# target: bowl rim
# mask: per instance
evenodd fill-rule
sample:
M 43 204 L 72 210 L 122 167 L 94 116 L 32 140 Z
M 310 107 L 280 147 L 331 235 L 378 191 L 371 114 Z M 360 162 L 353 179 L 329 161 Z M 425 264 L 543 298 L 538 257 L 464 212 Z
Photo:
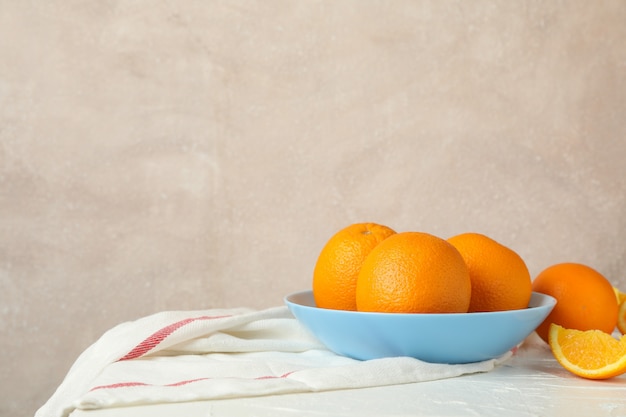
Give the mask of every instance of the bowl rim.
M 546 294 L 534 291 L 531 294 L 531 298 L 527 307 L 522 309 L 506 310 L 487 312 L 446 313 L 405 313 L 383 312 L 368 312 L 345 310 L 322 308 L 312 305 L 294 301 L 293 298 L 299 296 L 303 297 L 310 296 L 314 303 L 313 292 L 311 289 L 292 292 L 284 297 L 285 304 L 305 309 L 340 314 L 366 316 L 414 317 L 426 317 L 430 318 L 441 317 L 449 317 L 486 316 L 491 316 L 504 315 L 522 312 L 539 308 L 553 308 L 557 302 L 556 298 Z

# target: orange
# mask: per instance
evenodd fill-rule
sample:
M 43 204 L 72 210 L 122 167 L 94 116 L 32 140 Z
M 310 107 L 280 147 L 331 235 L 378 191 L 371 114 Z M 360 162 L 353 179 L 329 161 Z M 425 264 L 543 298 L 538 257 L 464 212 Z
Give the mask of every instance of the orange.
M 530 274 L 524 261 L 517 253 L 507 247 L 484 235 L 476 233 L 465 233 L 447 239 L 460 252 L 468 267 L 472 286 L 472 293 L 469 312 L 483 312 L 522 309 L 527 307 L 531 297 L 532 285 Z
M 602 331 L 594 330 L 583 331 L 572 329 L 567 329 L 555 324 L 551 324 L 549 332 L 549 344 L 554 356 L 561 365 L 571 372 L 579 376 L 590 379 L 606 379 L 626 373 L 626 335 L 619 340 Z
M 386 226 L 374 223 L 358 223 L 349 226 L 339 231 L 329 239 L 321 251 L 316 263 L 313 274 L 313 294 L 317 306 L 321 308 L 348 310 L 356 310 L 356 281 L 363 262 L 372 249 L 388 237 L 396 233 L 395 231 Z
M 471 285 L 467 268 L 460 254 L 452 245 L 440 238 L 426 233 L 416 232 L 404 232 L 390 236 L 373 249 L 363 263 L 357 282 L 356 302 L 358 311 L 406 313 L 465 313 L 470 305 Z
M 547 268 L 538 275 L 533 282 L 533 290 L 556 298 L 557 304 L 545 320 L 536 330 L 538 335 L 547 343 L 550 324 L 555 323 L 566 328 L 584 331 L 596 329 L 611 334 L 617 325 L 618 307 L 615 293 L 611 284 L 604 276 L 589 266 L 576 263 L 560 263 Z
M 626 334 L 626 302 L 622 301 L 619 306 L 618 314 L 617 327 L 622 334 Z

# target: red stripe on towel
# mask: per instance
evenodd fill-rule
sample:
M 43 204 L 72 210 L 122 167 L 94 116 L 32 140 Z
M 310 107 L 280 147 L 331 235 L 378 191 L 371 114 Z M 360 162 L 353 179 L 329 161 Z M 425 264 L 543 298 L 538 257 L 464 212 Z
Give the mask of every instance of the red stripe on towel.
M 118 383 L 107 385 L 103 385 L 94 387 L 89 391 L 93 391 L 98 389 L 113 388 L 122 388 L 138 386 L 145 386 L 149 385 L 149 384 L 138 382 L 124 382 L 122 383 Z
M 91 388 L 90 391 L 94 391 L 100 389 L 111 389 L 132 387 L 141 386 L 145 386 L 176 387 L 186 385 L 191 383 L 213 379 L 221 379 L 219 378 L 197 378 L 195 379 L 185 380 L 173 383 L 161 385 L 155 384 L 151 384 L 140 382 L 125 382 L 117 383 L 106 385 L 102 385 Z M 281 379 L 288 377 L 296 371 L 292 371 L 279 376 L 269 375 L 252 378 L 254 380 Z M 249 378 L 233 377 L 224 377 L 230 379 L 247 379 Z
M 202 320 L 218 319 L 221 318 L 230 317 L 228 314 L 223 316 L 205 316 L 185 319 L 169 325 L 157 331 L 144 340 L 124 356 L 117 361 L 121 361 L 134 359 L 142 356 L 154 348 L 175 331 L 184 326 L 195 321 Z
M 190 383 L 206 380 L 211 379 L 209 378 L 198 378 L 196 379 L 180 381 L 175 383 L 163 385 L 165 386 L 174 387 L 179 386 L 186 385 Z
M 277 379 L 286 378 L 294 372 L 296 371 L 292 371 L 290 372 L 289 372 L 279 376 L 264 376 L 253 378 L 257 380 L 272 379 Z

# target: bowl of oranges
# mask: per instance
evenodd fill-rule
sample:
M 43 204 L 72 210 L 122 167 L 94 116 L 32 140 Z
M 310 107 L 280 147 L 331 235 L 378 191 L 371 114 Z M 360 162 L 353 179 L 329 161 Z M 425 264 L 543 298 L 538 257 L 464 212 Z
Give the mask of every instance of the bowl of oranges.
M 539 293 L 533 293 L 527 309 L 495 312 L 461 313 L 425 313 L 421 314 L 401 313 L 379 313 L 324 309 L 316 306 L 312 291 L 308 290 L 287 295 L 285 301 L 294 316 L 305 327 L 326 347 L 337 354 L 360 360 L 366 360 L 387 357 L 408 356 L 428 362 L 455 364 L 476 362 L 498 358 L 517 346 L 543 321 L 556 303 L 555 298 Z
M 329 349 L 338 354 L 360 360 L 399 356 L 410 356 L 427 362 L 457 364 L 483 361 L 500 357 L 518 345 L 543 322 L 557 302 L 554 297 L 533 291 L 530 275 L 522 258 L 509 248 L 482 234 L 466 233 L 445 239 L 423 232 L 397 232 L 383 225 L 372 223 L 357 223 L 344 228 L 331 237 L 321 251 L 315 266 L 311 290 L 296 292 L 285 297 L 285 302 L 295 318 Z

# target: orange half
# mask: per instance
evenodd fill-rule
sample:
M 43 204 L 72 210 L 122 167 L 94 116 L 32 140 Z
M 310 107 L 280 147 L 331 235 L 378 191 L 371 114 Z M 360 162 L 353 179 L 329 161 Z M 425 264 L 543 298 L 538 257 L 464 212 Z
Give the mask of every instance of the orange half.
M 583 331 L 571 329 L 567 329 L 555 324 L 551 324 L 549 334 L 549 344 L 554 356 L 563 367 L 574 374 L 587 379 L 606 379 L 626 373 L 626 336 L 622 336 L 619 340 L 601 330 L 591 330 Z

